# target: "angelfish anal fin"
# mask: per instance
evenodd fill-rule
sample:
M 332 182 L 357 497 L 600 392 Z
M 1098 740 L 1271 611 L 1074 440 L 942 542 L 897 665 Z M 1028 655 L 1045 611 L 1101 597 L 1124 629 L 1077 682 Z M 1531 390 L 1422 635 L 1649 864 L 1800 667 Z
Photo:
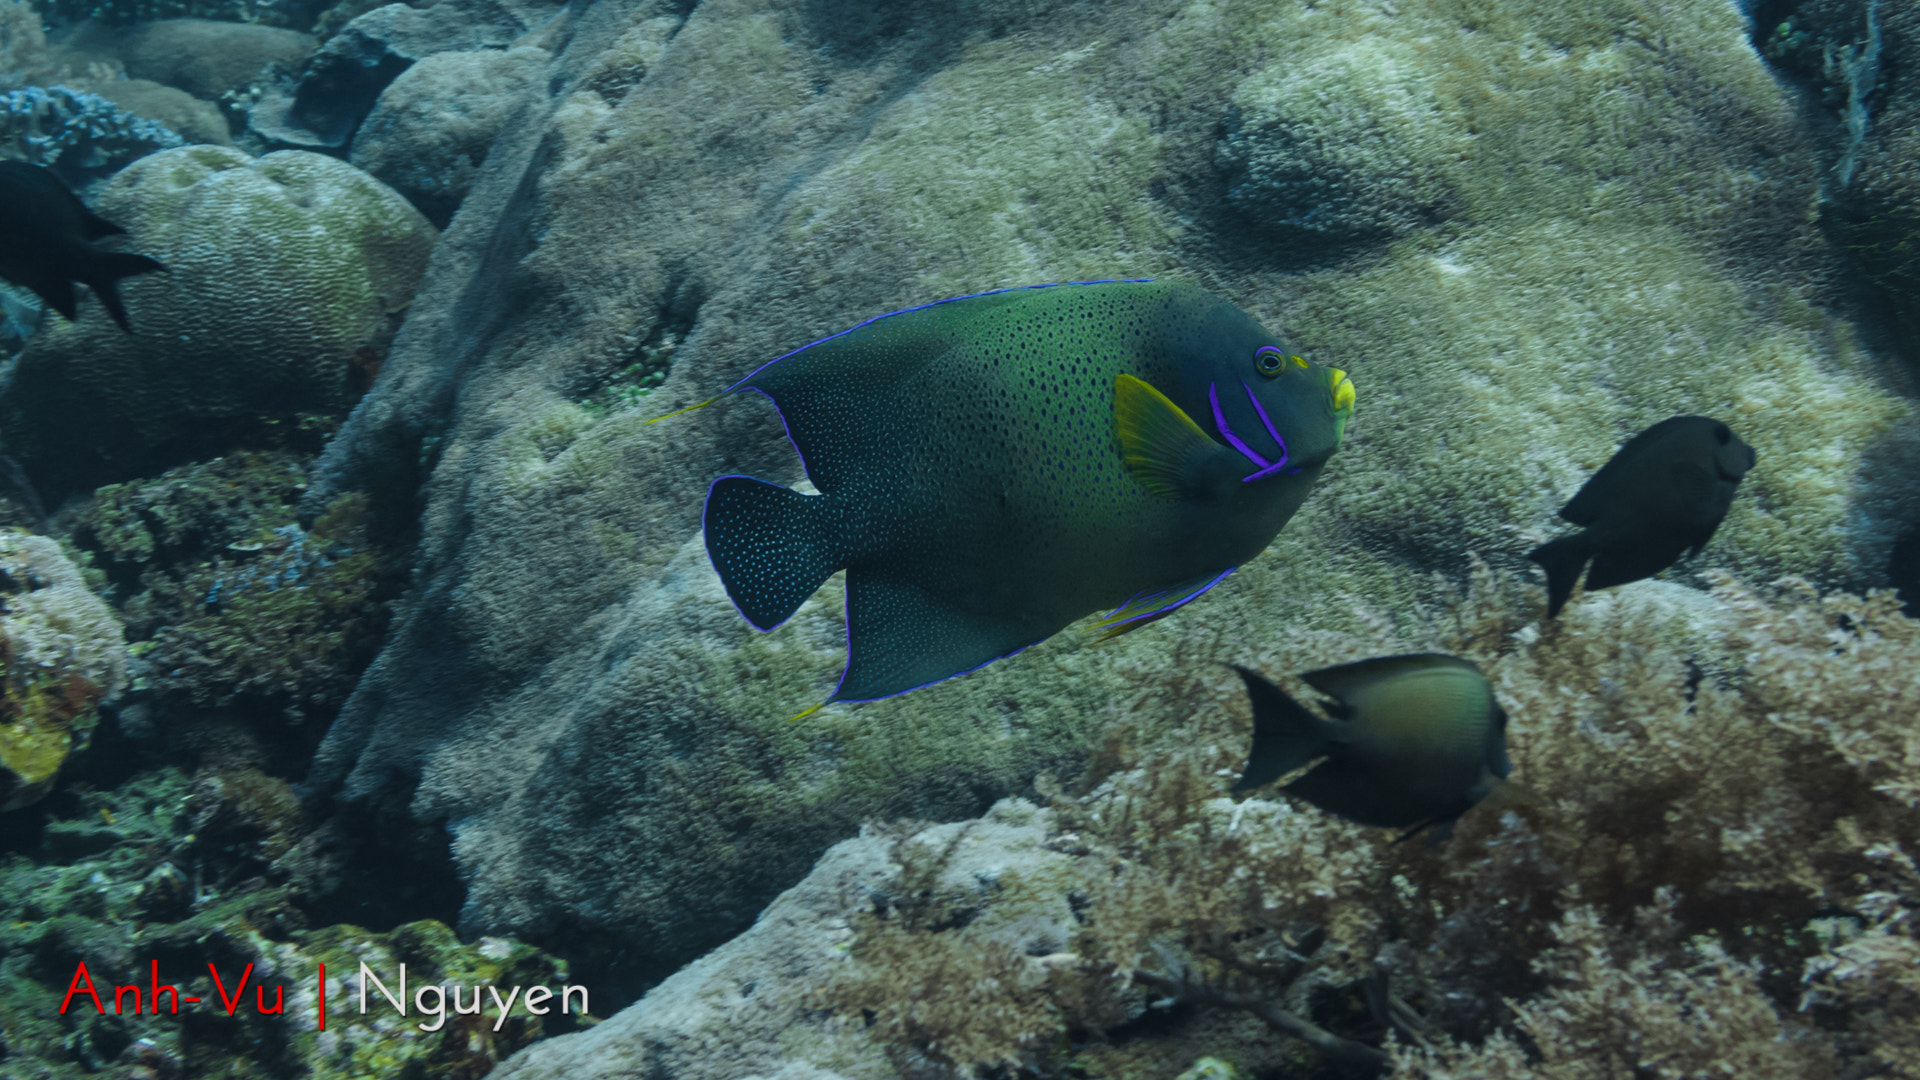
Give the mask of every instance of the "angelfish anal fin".
M 1146 489 L 1157 496 L 1174 498 L 1204 496 L 1211 490 L 1210 480 L 1224 466 L 1245 464 L 1236 453 L 1212 440 L 1185 412 L 1152 385 L 1127 373 L 1115 376 L 1114 391 L 1115 430 L 1126 466 Z
M 849 570 L 847 584 L 848 663 L 839 685 L 828 701 L 864 701 L 887 697 L 958 675 L 1017 652 L 1053 632 L 989 615 L 966 611 L 914 584 L 869 567 Z
M 1102 633 L 1099 641 L 1104 642 L 1164 617 L 1180 607 L 1196 599 L 1222 580 L 1236 568 L 1230 566 L 1227 570 L 1190 579 L 1160 591 L 1138 595 L 1094 624 L 1089 630 Z

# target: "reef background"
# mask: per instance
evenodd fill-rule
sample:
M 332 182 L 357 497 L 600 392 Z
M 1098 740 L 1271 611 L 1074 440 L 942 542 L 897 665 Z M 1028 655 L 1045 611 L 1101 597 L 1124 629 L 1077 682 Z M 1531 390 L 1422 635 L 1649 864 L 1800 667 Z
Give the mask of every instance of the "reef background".
M 456 979 L 571 972 L 604 1012 L 659 988 L 611 1024 L 536 1045 L 501 1075 L 1093 1075 L 1304 1075 L 1329 1067 L 1236 1000 L 1267 999 L 1371 1046 L 1392 1027 L 1405 1075 L 1617 1075 L 1712 1066 L 1797 1075 L 1911 1075 L 1915 776 L 1920 711 L 1906 603 L 1920 602 L 1920 428 L 1914 423 L 1920 19 L 1911 5 L 1855 0 L 1541 3 L 1511 0 L 878 3 L 854 0 L 437 4 L 6 9 L 14 146 L 59 171 L 178 274 L 129 281 L 130 340 L 93 315 L 30 335 L 0 389 L 15 525 L 60 538 L 100 647 L 130 651 L 125 683 L 75 650 L 61 708 L 32 714 L 76 751 L 49 795 L 13 817 L 18 924 L 0 936 L 24 1018 L 78 958 L 220 955 L 299 967 L 330 955 L 412 956 Z M 1357 418 L 1308 505 L 1266 553 L 1180 615 L 1102 646 L 1076 627 L 1008 662 L 889 701 L 786 720 L 827 693 L 845 655 L 837 579 L 778 632 L 756 635 L 728 605 L 697 535 L 705 484 L 727 471 L 796 483 L 800 466 L 765 403 L 733 399 L 651 427 L 773 356 L 889 309 L 1039 280 L 1190 276 L 1356 381 Z M 1517 724 L 1519 774 L 1545 801 L 1480 812 L 1441 849 L 1400 846 L 1272 801 L 1220 801 L 1247 723 L 1222 660 L 1288 673 L 1407 648 L 1449 648 L 1490 665 Z M 1635 430 L 1684 411 L 1727 419 L 1761 458 L 1709 550 L 1663 577 L 1581 601 L 1552 626 L 1525 551 L 1557 530 L 1554 511 Z M 66 1067 L 213 1073 L 218 1059 L 355 1075 L 407 1067 L 479 1074 L 543 1030 L 490 1041 L 462 1028 L 412 1046 L 378 1030 L 332 1045 L 286 1025 L 204 1034 L 36 1023 L 18 1051 Z M 1664 1031 L 1583 1072 L 1581 1051 L 1630 1028 Z M 86 916 L 63 924 L 46 898 L 94 890 Z M 1622 994 L 1652 1003 L 1629 1017 L 1580 1011 Z

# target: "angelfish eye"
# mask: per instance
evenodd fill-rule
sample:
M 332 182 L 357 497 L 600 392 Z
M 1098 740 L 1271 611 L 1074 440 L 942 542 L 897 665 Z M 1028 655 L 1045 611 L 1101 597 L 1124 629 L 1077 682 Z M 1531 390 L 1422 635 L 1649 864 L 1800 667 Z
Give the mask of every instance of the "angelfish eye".
M 1263 375 L 1269 377 L 1275 376 L 1282 370 L 1286 359 L 1282 350 L 1273 346 L 1262 346 L 1255 353 L 1254 360 L 1257 370 Z
M 1729 429 L 1723 425 L 1715 427 L 1715 437 L 1718 443 L 1722 445 L 1728 444 L 1731 439 L 1731 433 Z

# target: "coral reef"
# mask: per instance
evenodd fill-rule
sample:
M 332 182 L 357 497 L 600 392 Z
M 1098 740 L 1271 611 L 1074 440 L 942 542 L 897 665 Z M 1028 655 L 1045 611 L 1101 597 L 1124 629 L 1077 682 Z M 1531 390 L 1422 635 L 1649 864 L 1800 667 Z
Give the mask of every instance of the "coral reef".
M 329 150 L 345 147 L 384 90 L 415 62 L 442 52 L 505 48 L 512 44 L 546 13 L 537 3 L 510 6 L 494 0 L 441 0 L 423 8 L 391 3 L 366 12 L 339 29 L 292 74 L 287 84 L 262 97 L 249 111 L 251 129 L 274 145 Z
M 188 775 L 170 767 L 138 773 L 112 791 L 76 790 L 26 856 L 10 853 L 0 871 L 0 1011 L 7 1025 L 7 1068 L 14 1075 L 66 1080 L 103 1073 L 126 1078 L 272 1074 L 333 1078 L 406 1075 L 428 1080 L 457 1080 L 484 1075 L 497 1060 L 549 1032 L 592 1018 L 559 1013 L 557 996 L 544 1017 L 515 1006 L 504 1020 L 490 1001 L 479 1016 L 452 1013 L 454 987 L 470 1007 L 477 986 L 562 988 L 566 966 L 524 944 L 491 937 L 463 945 L 445 925 L 427 919 L 376 932 L 345 924 L 310 930 L 296 902 L 303 886 L 285 859 L 306 826 L 287 784 L 248 767 L 228 766 Z M 405 964 L 409 1015 L 402 1017 L 370 985 L 366 1012 L 357 1002 L 362 962 L 397 996 Z M 106 1014 L 83 991 L 63 1014 L 60 1007 L 82 964 Z M 165 994 L 157 1011 L 148 995 L 154 981 L 175 987 L 180 1016 Z M 318 970 L 327 965 L 326 1031 L 319 1030 Z M 139 986 L 143 1013 L 116 999 L 115 987 Z M 448 1009 L 442 1022 L 421 1013 L 438 994 Z
M 1424 614 L 1424 637 L 1405 638 L 1383 618 L 1367 634 L 1310 634 L 1266 655 L 1274 675 L 1391 650 L 1447 648 L 1484 665 L 1511 714 L 1516 786 L 1470 813 L 1443 844 L 1406 844 L 1296 804 L 1222 796 L 1245 750 L 1245 703 L 1230 673 L 1183 661 L 1214 648 L 1204 633 L 1185 636 L 1172 671 L 1145 678 L 1074 794 L 1044 781 L 1047 809 L 1009 799 L 976 823 L 872 829 L 837 848 L 752 930 L 593 1032 L 547 1043 L 507 1065 L 503 1077 L 721 1075 L 784 1054 L 851 1077 L 981 1075 L 993 1066 L 1032 1076 L 1170 1077 L 1205 1056 L 1249 1075 L 1307 1075 L 1328 1058 L 1438 1080 L 1709 1075 L 1918 1075 L 1914 920 L 1920 904 L 1914 845 L 1920 821 L 1920 623 L 1899 614 L 1889 595 L 1821 594 L 1796 580 L 1759 592 L 1722 576 L 1710 597 L 1672 586 L 1618 591 L 1540 625 L 1527 587 L 1475 563 L 1468 590 Z M 1186 704 L 1186 722 L 1168 726 L 1160 704 Z
M 364 383 L 360 371 L 378 360 L 408 304 L 437 233 L 397 194 L 345 162 L 292 151 L 255 159 L 231 147 L 187 147 L 150 156 L 112 176 L 93 201 L 96 212 L 128 229 L 127 247 L 158 258 L 169 270 L 122 287 L 135 332 L 123 333 L 86 300 L 78 321 L 48 323 L 30 342 L 10 383 L 0 393 L 0 425 L 8 446 L 49 496 L 162 468 L 298 421 L 303 414 L 342 415 Z
M 108 607 L 88 591 L 80 572 L 51 539 L 4 528 L 0 535 L 0 688 L 0 812 L 14 810 L 36 801 L 48 791 L 68 755 L 84 745 L 97 719 L 96 706 L 127 683 L 127 651 L 119 622 Z
M 138 663 L 135 699 L 167 708 L 182 704 L 222 708 L 242 701 L 262 713 L 298 723 L 311 714 L 329 718 L 348 693 L 386 624 L 383 582 L 389 557 L 365 535 L 364 499 L 346 495 L 307 530 L 294 521 L 293 506 L 305 485 L 300 457 L 291 451 L 240 452 L 202 464 L 180 466 L 150 480 L 103 486 L 81 505 L 64 510 L 55 524 L 105 572 L 122 609 Z
M 437 53 L 421 59 L 387 86 L 354 136 L 349 161 L 406 196 L 429 220 L 444 228 L 466 195 L 496 136 L 528 89 L 545 72 L 548 56 L 543 49 L 525 47 Z
M 62 40 L 66 49 L 119 61 L 129 77 L 159 82 L 213 103 L 227 94 L 246 90 L 260 80 L 266 68 L 295 66 L 315 49 L 315 39 L 306 33 L 258 24 L 181 17 L 116 28 L 92 23 Z
M 94 180 L 113 174 L 132 162 L 160 150 L 184 146 L 184 140 L 171 129 L 127 111 L 101 96 L 61 86 L 27 87 L 0 94 L 0 142 L 8 148 L 7 157 L 47 166 L 60 175 L 71 187 L 82 188 Z
M 1361 599 L 1399 621 L 1474 549 L 1513 573 L 1574 491 L 1631 434 L 1678 412 L 1720 416 L 1760 453 L 1731 513 L 1703 554 L 1621 595 L 1663 595 L 1718 568 L 1758 581 L 1799 573 L 1827 586 L 1884 584 L 1884 566 L 1854 516 L 1870 491 L 1913 486 L 1914 471 L 1866 467 L 1908 407 L 1888 357 L 1836 305 L 1841 266 L 1813 214 L 1830 164 L 1790 90 L 1777 83 L 1726 0 L 1208 2 L 832 4 L 602 0 L 530 37 L 553 58 L 483 162 L 379 379 L 316 467 L 304 514 L 348 490 L 422 532 L 417 575 L 386 643 L 318 754 L 314 782 L 348 800 L 379 798 L 428 822 L 458 821 L 466 933 L 546 933 L 588 979 L 636 992 L 729 936 L 862 820 L 968 817 L 1096 744 L 1140 673 L 1163 669 L 1171 643 L 1197 627 L 1226 644 L 1187 663 L 1227 659 L 1244 644 L 1356 629 Z M 1351 372 L 1360 398 L 1347 443 L 1304 508 L 1268 551 L 1171 619 L 1097 648 L 1076 628 L 974 674 L 881 702 L 785 720 L 828 694 L 845 653 L 838 581 L 773 634 L 756 634 L 730 609 L 700 550 L 700 501 L 715 475 L 737 472 L 790 482 L 802 473 L 771 409 L 745 395 L 651 427 L 645 420 L 707 399 L 771 357 L 884 312 L 972 291 L 1047 280 L 1181 274 L 1229 298 L 1313 359 Z M 1337 210 L 1353 242 L 1306 260 L 1300 228 Z M 1325 98 L 1296 94 L 1295 67 L 1327 82 Z

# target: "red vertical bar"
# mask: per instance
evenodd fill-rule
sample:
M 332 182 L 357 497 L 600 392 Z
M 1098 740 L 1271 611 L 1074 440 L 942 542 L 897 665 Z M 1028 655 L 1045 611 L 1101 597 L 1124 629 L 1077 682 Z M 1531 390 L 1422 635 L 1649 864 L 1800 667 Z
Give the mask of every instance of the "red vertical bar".
M 318 968 L 318 1026 L 321 1031 L 325 1031 L 326 1015 L 325 1007 L 326 1003 L 325 974 L 325 963 L 319 963 Z

